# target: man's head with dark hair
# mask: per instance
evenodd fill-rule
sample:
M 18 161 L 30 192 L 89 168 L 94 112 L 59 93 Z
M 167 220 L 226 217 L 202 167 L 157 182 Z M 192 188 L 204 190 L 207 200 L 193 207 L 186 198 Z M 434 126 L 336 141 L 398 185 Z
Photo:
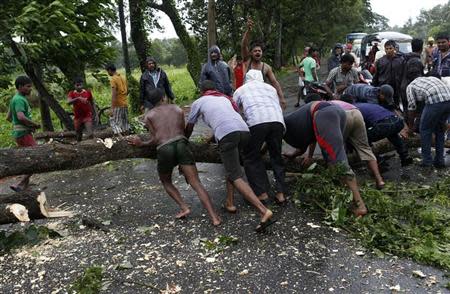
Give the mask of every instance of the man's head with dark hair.
M 237 55 L 236 58 L 236 62 L 239 66 L 240 65 L 243 63 L 243 59 L 241 55 Z
M 434 77 L 440 79 L 441 79 L 441 75 L 436 71 L 429 71 L 423 76 L 428 77 Z
M 105 66 L 106 71 L 107 71 L 110 76 L 114 75 L 114 74 L 116 71 L 116 66 L 113 64 L 109 64 Z
M 312 56 L 313 54 L 313 52 L 317 51 L 317 49 L 313 47 L 309 47 L 308 52 L 308 56 Z
M 157 66 L 156 59 L 153 57 L 147 57 L 146 60 L 146 66 L 149 71 L 151 71 L 155 70 Z
M 422 39 L 414 38 L 411 42 L 412 47 L 412 51 L 416 53 L 421 53 L 423 49 L 423 41 Z
M 439 33 L 436 37 L 436 42 L 438 49 L 442 52 L 446 52 L 448 51 L 450 46 L 449 41 L 449 35 L 445 33 Z
M 346 72 L 350 71 L 355 61 L 354 57 L 350 54 L 343 54 L 340 61 L 341 65 L 341 70 L 345 72 Z
M 253 41 L 250 45 L 250 52 L 251 56 L 254 61 L 260 61 L 262 57 L 264 48 L 264 44 L 260 41 Z
M 348 103 L 353 104 L 354 102 L 354 100 L 352 96 L 348 94 L 343 94 L 340 96 L 340 100 Z
M 393 40 L 388 40 L 384 45 L 384 49 L 387 56 L 390 57 L 394 57 L 396 52 L 396 47 L 397 45 L 395 41 Z
M 25 96 L 31 93 L 32 87 L 32 83 L 31 79 L 27 76 L 18 76 L 15 81 L 15 86 L 18 92 L 23 95 Z
M 393 98 L 394 94 L 394 90 L 393 87 L 387 84 L 385 84 L 381 86 L 380 87 L 378 98 L 378 102 L 381 104 L 392 105 L 394 102 Z
M 163 90 L 159 88 L 155 88 L 155 89 L 150 90 L 148 94 L 149 100 L 152 104 L 156 106 L 156 105 L 162 101 L 164 96 L 164 92 Z
M 305 98 L 305 104 L 316 101 L 322 101 L 322 99 L 320 95 L 316 93 L 312 93 L 308 94 Z
M 214 82 L 215 81 L 209 80 L 205 80 L 201 83 L 200 88 L 201 92 L 203 93 L 209 90 L 216 90 L 216 86 Z
M 83 78 L 79 77 L 76 77 L 74 80 L 74 88 L 78 91 L 80 91 L 83 87 Z

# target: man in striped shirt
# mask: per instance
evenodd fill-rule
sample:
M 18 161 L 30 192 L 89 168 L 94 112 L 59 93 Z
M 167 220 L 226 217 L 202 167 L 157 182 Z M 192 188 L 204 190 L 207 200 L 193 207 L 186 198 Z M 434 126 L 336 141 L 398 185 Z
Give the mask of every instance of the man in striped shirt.
M 244 164 L 246 174 L 249 182 L 253 190 L 260 200 L 267 200 L 270 186 L 264 163 L 261 157 L 261 148 L 265 142 L 267 145 L 276 182 L 276 202 L 281 203 L 285 203 L 285 197 L 286 187 L 284 179 L 285 175 L 283 160 L 281 154 L 282 141 L 285 128 L 282 110 L 279 103 L 276 89 L 272 86 L 265 83 L 261 71 L 252 69 L 248 71 L 245 77 L 245 84 L 235 92 L 233 98 L 238 106 L 242 107 L 246 123 L 249 127 L 251 135 L 251 139 L 244 150 L 245 155 Z
M 407 95 L 409 115 L 408 126 L 412 128 L 416 114 L 417 102 L 423 101 L 425 106 L 421 115 L 420 122 L 421 150 L 422 154 L 422 166 L 430 167 L 433 163 L 436 168 L 445 167 L 444 156 L 444 140 L 446 121 L 450 114 L 450 87 L 444 82 L 438 78 L 433 76 L 429 77 L 420 77 L 411 82 L 407 88 Z M 432 135 L 434 132 L 436 139 L 435 147 L 436 154 L 433 162 L 431 153 Z

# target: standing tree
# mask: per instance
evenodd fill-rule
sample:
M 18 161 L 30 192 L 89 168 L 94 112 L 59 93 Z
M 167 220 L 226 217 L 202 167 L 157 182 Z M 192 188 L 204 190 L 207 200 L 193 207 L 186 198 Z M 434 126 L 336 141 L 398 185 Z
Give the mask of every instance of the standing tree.
M 176 32 L 186 51 L 188 58 L 188 63 L 187 67 L 190 74 L 195 84 L 198 86 L 198 81 L 200 76 L 201 68 L 201 61 L 197 45 L 195 41 L 189 34 L 184 24 L 183 23 L 179 14 L 174 0 L 163 0 L 161 4 L 157 4 L 153 1 L 148 2 L 149 7 L 155 9 L 159 10 L 163 12 L 170 18 Z
M 208 0 L 208 9 L 207 13 L 208 25 L 208 48 L 209 48 L 214 45 L 217 45 L 216 37 L 217 33 L 216 26 L 216 9 L 215 0 Z
M 122 46 L 124 65 L 127 77 L 131 76 L 131 70 L 129 58 L 128 47 L 127 37 L 126 30 L 126 26 L 124 10 L 124 4 L 123 0 L 117 0 L 118 5 L 119 17 L 120 27 Z
M 144 14 L 144 0 L 129 0 L 130 23 L 131 31 L 131 38 L 138 57 L 140 64 L 140 66 L 142 73 L 145 69 L 145 61 L 150 48 L 150 43 L 148 39 L 145 31 Z

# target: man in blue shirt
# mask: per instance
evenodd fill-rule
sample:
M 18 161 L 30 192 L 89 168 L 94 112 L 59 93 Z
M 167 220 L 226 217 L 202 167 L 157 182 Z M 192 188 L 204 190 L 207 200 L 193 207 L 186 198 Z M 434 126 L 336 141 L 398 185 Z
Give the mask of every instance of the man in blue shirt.
M 412 158 L 409 157 L 407 148 L 404 143 L 399 134 L 404 127 L 404 123 L 403 119 L 392 112 L 377 104 L 365 103 L 354 103 L 350 96 L 344 95 L 340 98 L 346 102 L 352 103 L 359 109 L 365 121 L 369 143 L 372 143 L 380 140 L 386 138 L 393 144 L 396 150 L 399 155 L 402 167 L 412 164 Z
M 390 85 L 386 84 L 379 87 L 375 87 L 367 84 L 354 84 L 347 88 L 344 93 L 351 96 L 356 102 L 370 103 L 374 104 L 378 104 L 389 110 L 395 110 L 394 100 L 393 102 L 394 89 Z

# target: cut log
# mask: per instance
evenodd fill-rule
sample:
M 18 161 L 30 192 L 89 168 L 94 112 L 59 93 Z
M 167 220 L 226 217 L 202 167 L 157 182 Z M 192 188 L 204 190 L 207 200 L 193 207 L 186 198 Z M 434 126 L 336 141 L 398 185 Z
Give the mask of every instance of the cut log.
M 51 209 L 48 204 L 46 196 L 44 192 L 36 191 L 25 191 L 23 192 L 5 195 L 0 195 L 0 224 L 9 223 L 20 221 L 28 221 L 31 219 L 51 218 L 60 217 L 70 217 L 74 215 L 73 212 L 69 211 L 55 209 Z
M 19 222 L 26 222 L 30 221 L 28 214 L 28 211 L 25 206 L 18 204 L 2 204 L 4 203 L 0 204 L 0 224 L 3 224 Z
M 77 169 L 87 167 L 104 162 L 132 158 L 156 158 L 156 149 L 131 146 L 126 142 L 125 138 L 116 138 L 112 139 L 108 138 L 103 140 L 97 138 L 95 139 L 83 141 L 74 145 L 55 142 L 28 148 L 0 149 L 0 178 L 17 175 L 48 172 L 60 170 Z M 218 150 L 217 145 L 213 144 L 199 143 L 191 142 L 193 153 L 197 162 L 217 163 L 221 162 Z M 386 140 L 375 143 L 373 149 L 376 154 L 382 154 L 394 150 L 394 147 Z M 294 172 L 303 170 L 297 162 L 286 162 L 286 171 L 290 171 Z M 415 137 L 407 141 L 409 147 L 416 147 L 420 146 L 420 139 Z M 146 134 L 140 137 L 144 140 L 150 139 Z M 354 161 L 350 156 L 350 162 Z

